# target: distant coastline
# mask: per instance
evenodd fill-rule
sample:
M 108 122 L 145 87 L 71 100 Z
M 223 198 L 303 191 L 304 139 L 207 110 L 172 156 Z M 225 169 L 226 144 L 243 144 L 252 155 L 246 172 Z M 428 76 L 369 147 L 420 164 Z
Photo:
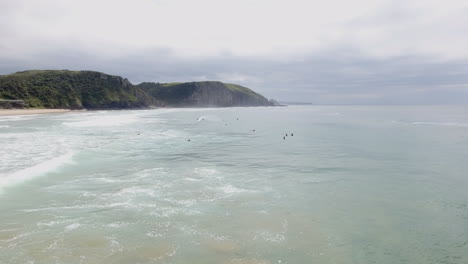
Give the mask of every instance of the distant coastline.
M 315 105 L 314 103 L 308 102 L 293 102 L 285 101 L 281 101 L 279 102 L 283 105 Z
M 83 109 L 128 109 L 166 107 L 228 107 L 251 106 L 279 106 L 280 104 L 274 99 L 269 100 L 262 95 L 244 86 L 216 81 L 187 82 L 183 83 L 165 83 L 145 82 L 135 85 L 125 78 L 94 71 L 44 70 L 31 70 L 5 75 L 0 75 L 0 109 L 32 108 L 45 109 L 68 109 L 72 110 Z

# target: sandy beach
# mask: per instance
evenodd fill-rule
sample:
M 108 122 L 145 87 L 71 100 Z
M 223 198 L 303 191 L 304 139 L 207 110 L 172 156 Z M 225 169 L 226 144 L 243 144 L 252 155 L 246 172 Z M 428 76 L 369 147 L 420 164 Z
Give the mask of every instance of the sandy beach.
M 38 114 L 55 113 L 59 113 L 72 111 L 68 109 L 0 109 L 0 116 L 22 115 Z

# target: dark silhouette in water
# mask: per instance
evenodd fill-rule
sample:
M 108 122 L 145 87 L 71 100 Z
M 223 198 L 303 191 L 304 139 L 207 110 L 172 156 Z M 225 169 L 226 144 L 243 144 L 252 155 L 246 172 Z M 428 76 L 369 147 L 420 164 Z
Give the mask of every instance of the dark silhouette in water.
M 254 132 L 257 130 L 253 129 L 254 130 L 250 130 Z
M 294 136 L 293 132 L 292 134 L 291 132 L 291 136 Z
M 285 140 L 285 136 L 283 136 L 283 140 Z
M 288 136 L 287 132 L 285 136 L 287 137 Z
M 192 140 L 188 139 L 188 143 L 189 142 Z

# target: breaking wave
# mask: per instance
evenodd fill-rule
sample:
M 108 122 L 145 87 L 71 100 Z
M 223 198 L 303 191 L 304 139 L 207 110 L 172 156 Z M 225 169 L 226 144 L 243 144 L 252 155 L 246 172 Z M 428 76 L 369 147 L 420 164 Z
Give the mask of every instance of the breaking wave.
M 0 192 L 3 188 L 16 185 L 37 177 L 45 175 L 51 172 L 55 171 L 61 167 L 72 162 L 72 158 L 74 154 L 73 152 L 69 152 L 65 154 L 55 158 L 51 159 L 30 167 L 20 170 L 8 175 L 0 176 Z

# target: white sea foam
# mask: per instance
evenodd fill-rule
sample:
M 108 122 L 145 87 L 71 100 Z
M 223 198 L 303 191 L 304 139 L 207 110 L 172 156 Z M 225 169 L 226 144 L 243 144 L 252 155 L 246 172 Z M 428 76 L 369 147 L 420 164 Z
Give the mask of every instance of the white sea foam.
M 205 115 L 201 116 L 196 120 L 200 122 L 200 121 L 204 121 L 219 122 L 223 120 L 219 117 L 215 115 Z
M 193 182 L 201 181 L 201 179 L 189 177 L 185 177 L 184 179 L 183 177 L 183 180 Z
M 8 175 L 0 175 L 0 190 L 6 187 L 16 185 L 36 177 L 42 176 L 55 171 L 65 165 L 72 163 L 72 158 L 74 154 L 73 152 L 69 152 L 65 154 L 55 158 L 51 159 L 30 167 L 20 170 Z
M 70 127 L 102 127 L 121 126 L 133 123 L 138 121 L 138 116 L 134 115 L 117 115 L 115 116 L 87 116 L 84 120 L 73 122 L 64 122 L 63 125 Z
M 190 207 L 197 203 L 198 202 L 194 199 L 185 199 L 187 200 L 181 199 L 166 198 L 161 200 L 165 201 L 170 202 L 170 203 L 186 207 Z
M 463 127 L 468 127 L 468 123 L 464 123 L 450 122 L 412 122 L 413 125 L 425 125 L 442 126 L 446 126 Z
M 263 232 L 259 232 L 255 235 L 254 240 L 262 240 L 275 243 L 280 243 L 284 241 L 285 239 L 286 238 L 284 233 L 274 233 L 266 231 L 261 231 Z
M 74 223 L 72 224 L 71 224 L 65 227 L 66 232 L 67 231 L 70 231 L 78 228 L 82 225 L 78 223 Z
M 54 221 L 50 221 L 44 222 L 46 221 L 40 222 L 38 222 L 37 225 L 38 227 L 42 227 L 44 226 L 49 227 L 62 224 L 67 223 L 73 220 L 52 220 Z
M 114 194 L 114 196 L 120 197 L 121 196 L 125 197 L 132 196 L 136 196 L 140 195 L 153 197 L 155 196 L 155 192 L 154 189 L 150 188 L 144 188 L 136 186 L 131 186 L 133 187 L 129 187 L 125 188 Z
M 100 182 L 109 183 L 114 183 L 125 182 L 125 180 L 112 178 L 101 177 L 99 178 L 93 178 L 92 180 Z
M 213 168 L 206 168 L 203 167 L 199 168 L 195 168 L 193 171 L 195 174 L 204 177 L 211 176 L 217 174 L 217 170 Z
M 45 207 L 40 208 L 28 209 L 23 209 L 19 211 L 24 212 L 32 212 L 51 211 L 53 212 L 66 210 L 97 209 L 101 209 L 122 208 L 136 208 L 140 206 L 141 208 L 142 204 L 137 204 L 129 202 L 131 201 L 126 201 L 124 202 L 118 202 L 103 204 L 82 204 L 70 206 Z M 152 205 L 147 203 L 147 207 L 151 207 Z
M 3 116 L 0 118 L 0 122 L 9 121 L 17 121 L 28 120 L 32 119 L 37 116 L 39 115 L 37 114 L 32 114 L 30 115 L 21 115 L 7 116 Z
M 128 223 L 122 222 L 113 222 L 109 224 L 107 224 L 107 227 L 114 228 L 119 228 L 123 227 L 128 226 Z
M 223 193 L 228 194 L 234 194 L 250 192 L 254 192 L 255 191 L 239 188 L 232 185 L 224 185 L 226 186 L 218 187 L 218 190 L 221 190 Z
M 0 125 L 0 128 L 8 128 L 11 126 L 7 125 Z

